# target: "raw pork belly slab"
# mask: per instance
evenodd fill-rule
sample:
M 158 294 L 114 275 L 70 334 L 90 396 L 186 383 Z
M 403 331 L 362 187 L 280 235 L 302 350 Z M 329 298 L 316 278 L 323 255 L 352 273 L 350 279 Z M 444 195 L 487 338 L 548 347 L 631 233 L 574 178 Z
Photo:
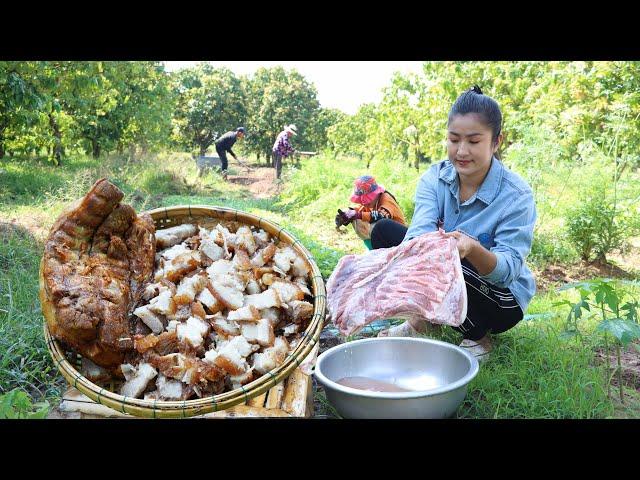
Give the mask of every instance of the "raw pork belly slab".
M 396 247 L 373 250 L 363 255 L 349 255 L 342 257 L 327 283 L 328 305 L 334 323 L 344 335 L 351 335 L 376 319 L 393 318 L 414 319 L 453 326 L 462 324 L 466 316 L 467 304 L 466 289 L 455 239 L 444 236 L 440 230 L 419 236 Z

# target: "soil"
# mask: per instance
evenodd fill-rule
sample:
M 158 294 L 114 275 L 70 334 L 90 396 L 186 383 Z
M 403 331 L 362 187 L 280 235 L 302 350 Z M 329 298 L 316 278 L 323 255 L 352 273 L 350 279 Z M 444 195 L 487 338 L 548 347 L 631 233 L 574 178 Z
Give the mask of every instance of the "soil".
M 283 183 L 275 178 L 275 169 L 264 164 L 259 165 L 246 163 L 242 165 L 232 162 L 234 169 L 239 174 L 235 175 L 228 175 L 227 181 L 230 183 L 248 187 L 248 190 L 254 198 L 261 199 L 272 198 L 280 193 Z

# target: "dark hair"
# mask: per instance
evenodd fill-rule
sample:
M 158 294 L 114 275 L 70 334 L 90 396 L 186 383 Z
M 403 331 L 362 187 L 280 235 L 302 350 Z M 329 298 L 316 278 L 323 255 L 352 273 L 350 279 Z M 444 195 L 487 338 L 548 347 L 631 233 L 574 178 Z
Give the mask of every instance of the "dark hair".
M 245 128 L 243 127 L 238 127 L 236 130 L 236 132 L 245 133 Z
M 478 85 L 475 85 L 461 94 L 454 103 L 450 111 L 448 118 L 448 125 L 455 116 L 469 114 L 473 113 L 479 115 L 492 131 L 492 142 L 496 142 L 501 132 L 502 122 L 502 116 L 499 105 L 495 100 L 488 96 L 483 94 L 482 91 Z

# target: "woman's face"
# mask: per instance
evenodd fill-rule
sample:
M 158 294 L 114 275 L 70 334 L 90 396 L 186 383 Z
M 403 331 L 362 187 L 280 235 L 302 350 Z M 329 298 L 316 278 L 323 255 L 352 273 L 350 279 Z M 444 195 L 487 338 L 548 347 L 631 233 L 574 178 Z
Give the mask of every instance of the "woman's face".
M 489 126 L 481 121 L 481 117 L 475 114 L 466 114 L 464 115 L 457 115 L 453 117 L 448 127 L 447 140 L 448 157 L 460 176 L 473 177 L 484 177 L 490 167 L 492 156 L 498 149 L 502 140 L 501 133 L 496 142 L 492 143 L 492 132 Z

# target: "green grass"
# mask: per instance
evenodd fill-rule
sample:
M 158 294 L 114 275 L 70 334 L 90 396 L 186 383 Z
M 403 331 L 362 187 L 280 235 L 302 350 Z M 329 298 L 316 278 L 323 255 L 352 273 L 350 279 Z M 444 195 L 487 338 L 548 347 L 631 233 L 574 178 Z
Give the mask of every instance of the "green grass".
M 38 266 L 46 233 L 64 207 L 84 194 L 97 179 L 106 176 L 125 192 L 125 201 L 133 205 L 137 211 L 181 204 L 219 205 L 249 212 L 279 224 L 300 240 L 310 252 L 326 279 L 344 254 L 365 253 L 365 247 L 351 229 L 336 230 L 333 221 L 337 208 L 347 207 L 353 178 L 366 172 L 363 164 L 351 159 L 335 159 L 320 156 L 303 161 L 301 170 L 286 166 L 284 174 L 285 187 L 280 199 L 254 199 L 244 186 L 226 184 L 214 172 L 198 178 L 194 163 L 187 154 L 166 153 L 131 162 L 118 157 L 96 160 L 87 158 L 70 159 L 59 169 L 37 159 L 0 160 L 0 384 L 0 395 L 18 387 L 28 392 L 34 402 L 46 400 L 55 405 L 66 383 L 53 365 L 43 340 L 42 319 L 38 297 Z M 567 309 L 552 305 L 561 298 L 575 299 L 575 291 L 558 292 L 535 296 L 527 313 L 528 317 L 512 330 L 496 336 L 493 356 L 470 385 L 466 400 L 458 413 L 461 418 L 640 418 L 640 401 L 630 392 L 629 403 L 622 406 L 608 398 L 603 367 L 594 362 L 594 350 L 602 346 L 602 338 L 592 333 L 598 318 L 585 316 L 581 324 L 583 338 L 562 338 L 562 332 Z M 371 172 L 397 196 L 406 211 L 412 200 L 419 174 L 414 170 L 385 163 L 372 166 Z M 543 234 L 533 252 L 541 262 L 571 260 L 573 253 L 563 237 L 550 232 Z M 461 335 L 446 327 L 439 336 L 442 340 L 458 343 Z

